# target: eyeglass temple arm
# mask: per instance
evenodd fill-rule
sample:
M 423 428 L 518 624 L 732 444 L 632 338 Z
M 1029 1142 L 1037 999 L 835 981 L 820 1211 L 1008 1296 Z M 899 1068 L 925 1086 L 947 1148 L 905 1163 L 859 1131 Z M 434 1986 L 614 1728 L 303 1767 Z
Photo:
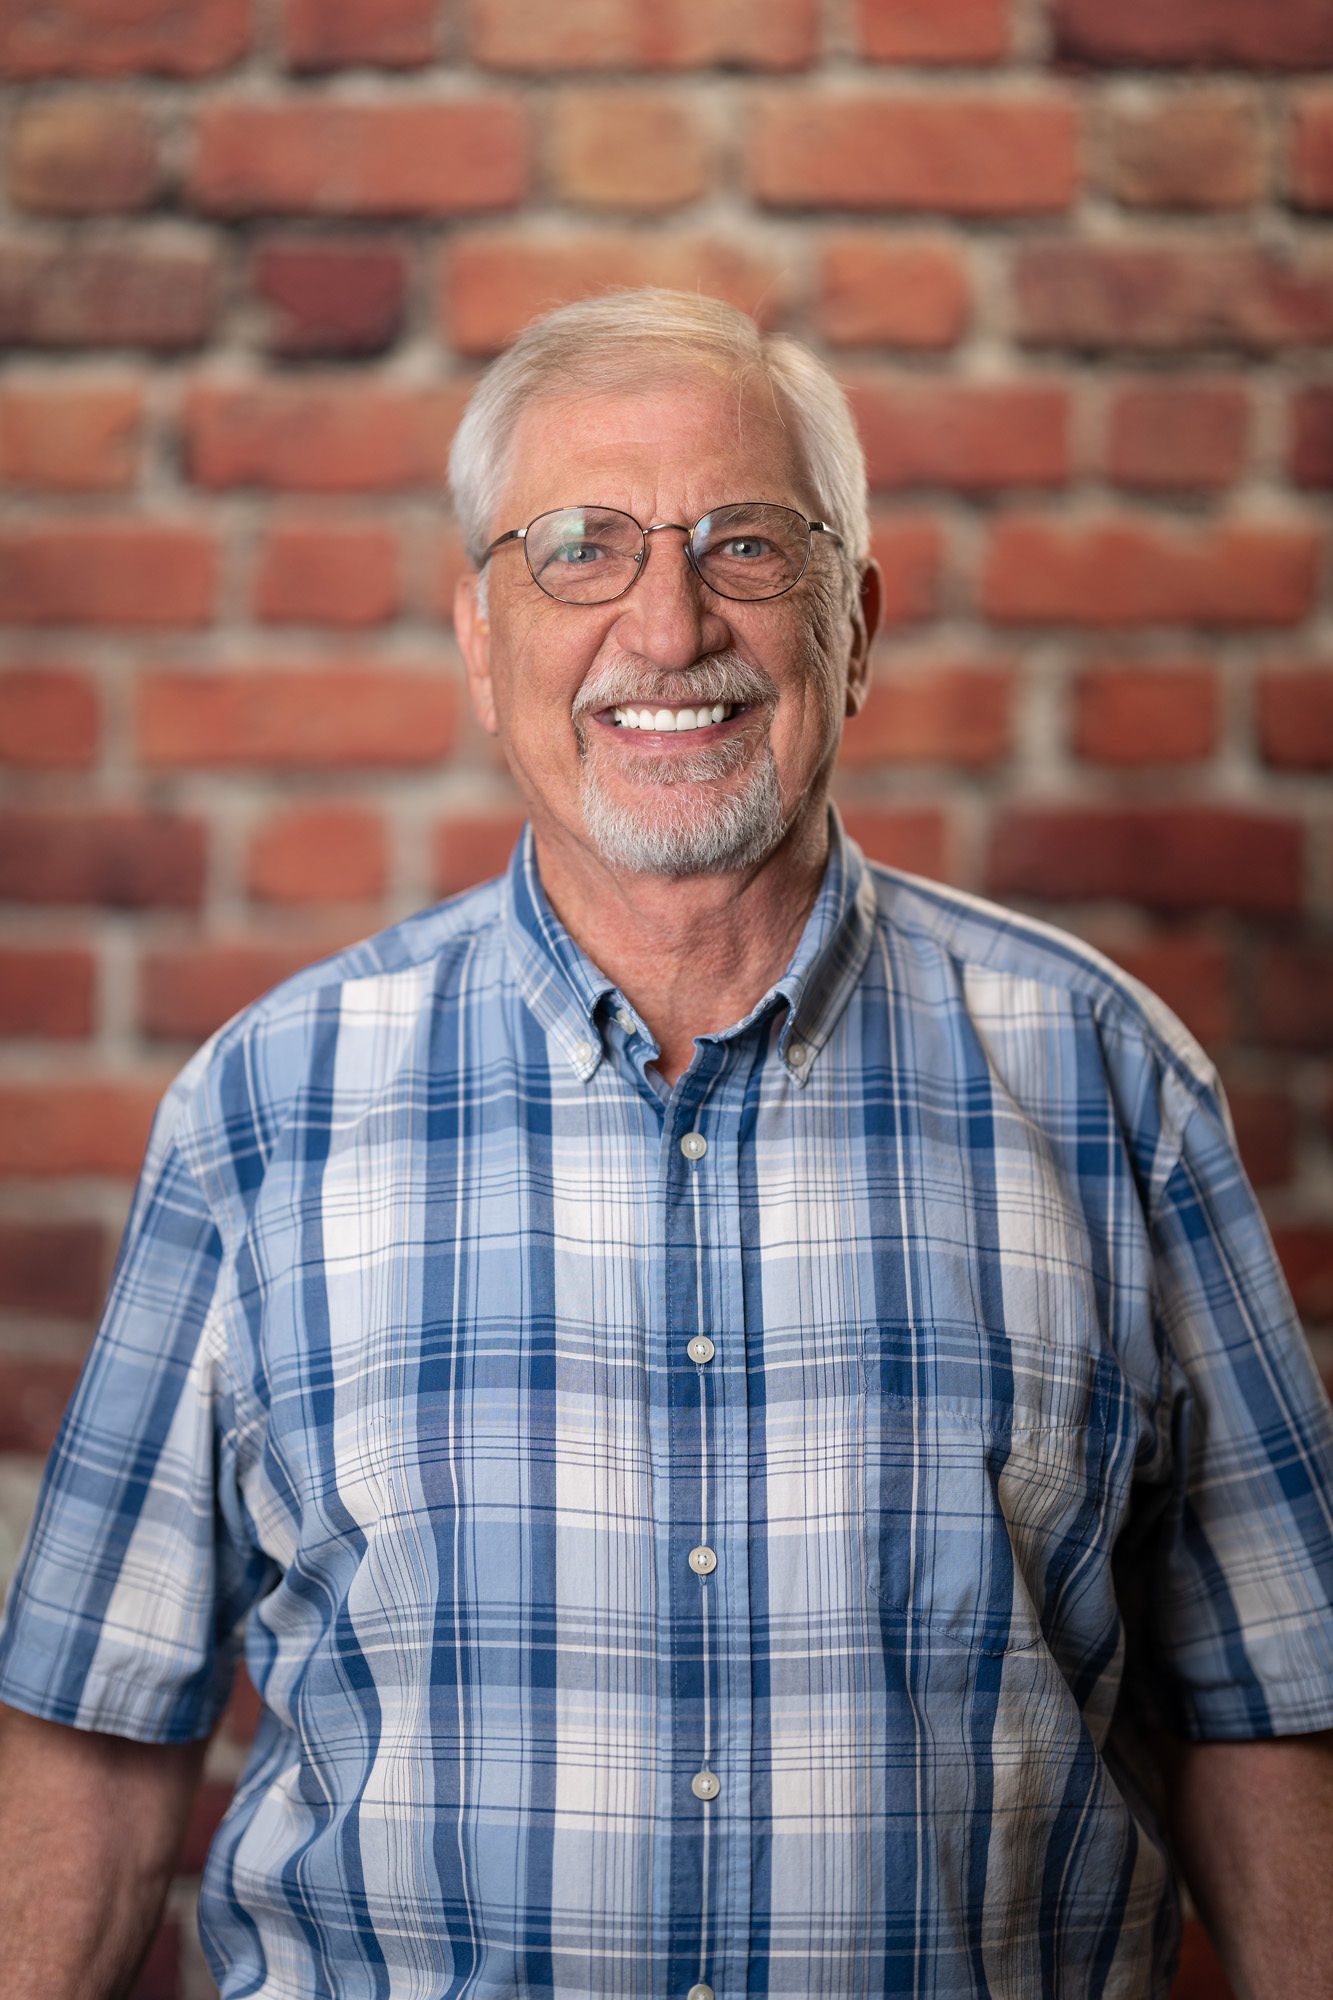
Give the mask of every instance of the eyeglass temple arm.
M 831 528 L 827 523 L 817 520 L 811 520 L 808 524 L 811 533 L 821 533 L 827 535 L 832 539 L 843 545 L 843 538 L 839 532 Z
M 526 527 L 505 532 L 495 539 L 484 551 L 478 561 L 477 567 L 479 571 L 500 547 L 510 541 L 525 541 L 528 531 Z

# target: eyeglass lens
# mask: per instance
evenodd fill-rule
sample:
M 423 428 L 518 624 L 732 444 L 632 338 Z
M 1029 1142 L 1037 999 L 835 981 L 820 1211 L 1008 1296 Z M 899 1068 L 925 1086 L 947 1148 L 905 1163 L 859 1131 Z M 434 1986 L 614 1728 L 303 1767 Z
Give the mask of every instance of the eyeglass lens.
M 529 524 L 524 546 L 529 570 L 541 589 L 562 601 L 587 604 L 608 601 L 627 590 L 641 566 L 646 544 L 639 522 L 617 509 L 573 506 L 548 513 Z M 738 503 L 716 509 L 696 523 L 690 543 L 695 565 L 709 587 L 725 598 L 755 600 L 780 595 L 801 578 L 809 558 L 810 530 L 805 518 L 793 510 L 771 503 Z

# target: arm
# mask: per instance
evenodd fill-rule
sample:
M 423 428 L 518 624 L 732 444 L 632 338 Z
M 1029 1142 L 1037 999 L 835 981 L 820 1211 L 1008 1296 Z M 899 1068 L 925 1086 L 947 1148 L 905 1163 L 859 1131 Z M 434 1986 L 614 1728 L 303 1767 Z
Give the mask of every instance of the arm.
M 1328 1892 L 1330 1858 L 1333 1854 L 1333 1730 L 1310 1735 L 1251 1741 L 1189 1743 L 1162 1735 L 1157 1744 L 1166 1775 L 1169 1839 L 1201 1916 L 1239 2000 L 1324 2000 L 1333 1964 L 1333 1901 Z
M 7 1940 L 0 1961 L 0 2000 L 116 2000 L 127 1992 L 152 1939 L 176 1864 L 206 1745 L 202 1741 L 178 1745 L 146 1744 L 35 1719 L 12 1709 L 0 1707 L 0 1936 Z

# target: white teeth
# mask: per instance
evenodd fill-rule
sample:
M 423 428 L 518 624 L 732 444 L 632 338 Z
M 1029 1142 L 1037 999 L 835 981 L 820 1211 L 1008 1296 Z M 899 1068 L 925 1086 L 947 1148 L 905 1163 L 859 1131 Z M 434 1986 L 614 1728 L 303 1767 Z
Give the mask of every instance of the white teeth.
M 710 707 L 651 710 L 644 708 L 618 707 L 611 710 L 615 723 L 622 727 L 668 733 L 677 733 L 705 727 L 725 720 L 732 712 L 732 704 L 717 703 Z
M 725 718 L 729 711 L 726 705 L 720 703 L 713 706 L 710 712 L 712 722 L 716 723 L 721 721 Z

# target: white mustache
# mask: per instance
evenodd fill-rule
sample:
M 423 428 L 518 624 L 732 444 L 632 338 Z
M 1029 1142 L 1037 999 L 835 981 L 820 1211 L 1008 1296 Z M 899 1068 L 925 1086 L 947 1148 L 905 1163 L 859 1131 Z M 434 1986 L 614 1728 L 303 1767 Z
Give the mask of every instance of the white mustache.
M 591 712 L 618 706 L 712 704 L 759 706 L 775 704 L 778 694 L 770 677 L 731 651 L 703 658 L 684 672 L 662 672 L 627 654 L 606 662 L 587 678 L 573 701 L 571 714 L 574 721 Z

